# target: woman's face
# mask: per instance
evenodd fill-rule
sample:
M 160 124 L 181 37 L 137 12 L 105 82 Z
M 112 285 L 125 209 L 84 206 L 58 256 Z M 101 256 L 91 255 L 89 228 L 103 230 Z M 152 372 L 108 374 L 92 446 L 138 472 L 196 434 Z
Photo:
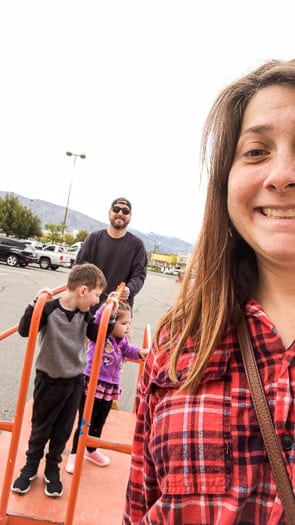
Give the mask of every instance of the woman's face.
M 256 93 L 247 106 L 242 123 L 242 127 L 228 181 L 228 211 L 232 222 L 238 232 L 257 254 L 258 265 L 266 261 L 295 264 L 295 87 L 283 86 L 271 86 L 262 89 Z

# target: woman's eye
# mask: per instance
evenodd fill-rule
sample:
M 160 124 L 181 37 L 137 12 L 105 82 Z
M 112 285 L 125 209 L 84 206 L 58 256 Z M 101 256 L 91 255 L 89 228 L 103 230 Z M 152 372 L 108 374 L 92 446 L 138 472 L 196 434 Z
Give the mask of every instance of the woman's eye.
M 246 152 L 245 155 L 247 157 L 253 158 L 267 155 L 267 151 L 260 149 L 253 149 Z

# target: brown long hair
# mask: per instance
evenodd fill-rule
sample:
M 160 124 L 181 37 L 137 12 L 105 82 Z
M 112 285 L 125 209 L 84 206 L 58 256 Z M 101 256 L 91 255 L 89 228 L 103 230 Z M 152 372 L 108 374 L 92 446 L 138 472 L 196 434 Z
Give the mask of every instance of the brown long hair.
M 208 177 L 207 195 L 203 221 L 198 241 L 192 255 L 174 306 L 161 318 L 156 331 L 156 344 L 161 345 L 161 330 L 165 324 L 169 332 L 169 340 L 166 344 L 171 354 L 169 373 L 171 380 L 177 383 L 176 368 L 178 360 L 183 351 L 187 339 L 190 335 L 196 342 L 196 350 L 198 357 L 191 369 L 185 382 L 180 389 L 195 393 L 211 355 L 224 336 L 227 329 L 238 324 L 244 304 L 255 292 L 258 276 L 256 256 L 251 247 L 244 241 L 231 224 L 227 208 L 227 183 L 239 136 L 244 112 L 249 102 L 258 90 L 271 85 L 290 85 L 295 87 L 295 60 L 289 61 L 272 60 L 232 83 L 219 94 L 208 115 L 203 132 L 201 151 L 201 167 L 206 170 Z

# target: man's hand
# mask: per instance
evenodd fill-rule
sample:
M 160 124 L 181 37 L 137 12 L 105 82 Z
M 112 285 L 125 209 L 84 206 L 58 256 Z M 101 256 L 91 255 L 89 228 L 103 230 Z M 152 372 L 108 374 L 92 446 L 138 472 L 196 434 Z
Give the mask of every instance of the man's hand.
M 122 302 L 127 301 L 127 300 L 129 297 L 130 293 L 130 289 L 126 286 L 125 287 L 121 293 L 120 294 L 120 299 Z

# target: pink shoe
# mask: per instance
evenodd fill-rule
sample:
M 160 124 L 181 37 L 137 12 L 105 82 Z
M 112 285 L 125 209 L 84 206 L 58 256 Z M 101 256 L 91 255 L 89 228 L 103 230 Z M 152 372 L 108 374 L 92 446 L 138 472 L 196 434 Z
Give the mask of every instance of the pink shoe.
M 67 472 L 72 474 L 74 471 L 76 456 L 76 454 L 70 454 L 67 461 L 65 469 L 66 471 Z
M 88 452 L 86 448 L 84 457 L 91 462 L 92 462 L 98 466 L 102 466 L 101 467 L 109 465 L 111 459 L 98 449 L 92 452 Z

